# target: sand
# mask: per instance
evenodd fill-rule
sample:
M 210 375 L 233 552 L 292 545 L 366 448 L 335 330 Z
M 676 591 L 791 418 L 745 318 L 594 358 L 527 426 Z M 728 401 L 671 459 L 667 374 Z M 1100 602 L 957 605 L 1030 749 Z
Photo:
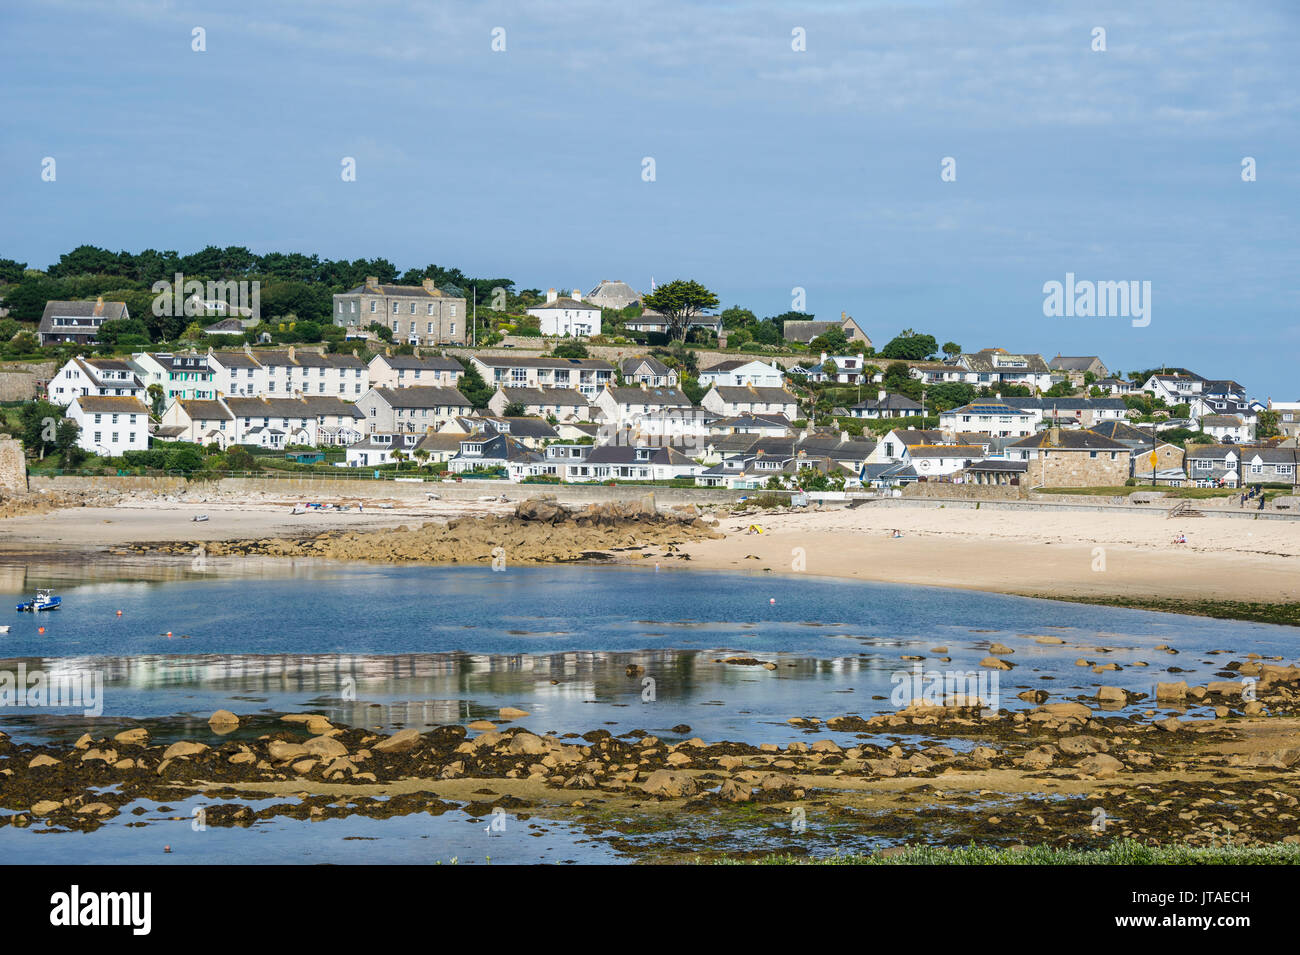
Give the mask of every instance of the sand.
M 689 564 L 668 554 L 656 555 L 662 563 L 711 569 L 794 573 L 1027 595 L 1090 598 L 1154 597 L 1279 603 L 1300 601 L 1300 523 L 1213 517 L 1167 519 L 1163 513 L 976 510 L 919 505 L 912 507 L 840 507 L 722 518 L 720 528 L 726 538 L 683 545 Z M 296 501 L 263 499 L 194 503 L 128 500 L 114 507 L 78 507 L 0 520 L 0 553 L 72 554 L 130 543 L 310 536 L 332 530 L 371 531 L 467 514 L 510 513 L 513 503 L 431 501 L 427 503 L 366 501 L 365 511 L 290 513 Z M 747 532 L 751 522 L 762 526 L 763 534 Z M 195 514 L 208 514 L 207 522 L 192 522 Z M 1172 543 L 1178 534 L 1186 534 L 1187 544 Z M 902 531 L 902 539 L 890 538 L 894 527 Z

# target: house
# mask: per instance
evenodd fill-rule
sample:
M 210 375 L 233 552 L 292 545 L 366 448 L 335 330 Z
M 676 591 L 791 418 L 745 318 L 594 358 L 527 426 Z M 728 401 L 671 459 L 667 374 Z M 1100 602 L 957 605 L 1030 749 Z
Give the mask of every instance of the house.
M 1005 436 L 1021 436 L 1033 434 L 1037 418 L 1032 411 L 1017 409 L 1007 401 L 995 399 L 977 399 L 976 401 L 941 413 L 939 417 L 940 428 L 955 431 L 987 431 L 990 435 Z
M 699 436 L 707 434 L 707 420 L 712 420 L 713 416 L 702 417 L 686 395 L 677 388 L 653 388 L 643 386 L 618 388 L 607 387 L 596 396 L 593 406 L 606 441 L 614 440 L 616 436 L 627 430 L 640 434 L 676 437 L 689 434 Z
M 202 329 L 205 335 L 244 335 L 245 325 L 241 319 L 234 317 L 226 317 Z M 217 303 L 224 307 L 226 303 Z
M 546 357 L 523 357 L 474 354 L 470 360 L 485 382 L 497 388 L 543 388 L 576 389 L 589 399 L 594 399 L 598 392 L 614 380 L 614 366 L 605 360 Z
M 1096 388 L 1113 396 L 1121 396 L 1131 394 L 1138 389 L 1131 381 L 1115 378 L 1105 378 L 1095 381 L 1090 388 Z
M 642 300 L 642 295 L 620 280 L 611 281 L 602 279 L 597 287 L 591 290 L 586 297 L 586 301 L 600 309 L 609 309 L 620 310 L 632 304 L 639 304 Z
M 924 479 L 947 477 L 965 469 L 973 463 L 984 457 L 985 449 L 980 445 L 959 444 L 909 445 L 905 451 L 903 461 L 912 467 L 920 479 Z
M 798 402 L 793 394 L 781 387 L 759 387 L 751 385 L 743 387 L 714 385 L 701 400 L 701 406 L 719 416 L 730 417 L 745 414 L 780 414 L 791 420 L 798 417 Z
M 375 276 L 369 276 L 361 286 L 333 296 L 333 323 L 354 332 L 376 323 L 390 327 L 394 341 L 408 342 L 413 345 L 470 344 L 470 332 L 465 298 L 446 294 L 437 288 L 431 279 L 425 279 L 420 286 L 382 285 Z
M 41 345 L 63 342 L 86 344 L 94 343 L 97 339 L 100 326 L 106 321 L 131 318 L 125 302 L 105 302 L 101 296 L 94 301 L 47 301 L 38 326 L 38 337 Z
M 460 450 L 460 441 L 464 434 L 434 432 L 419 436 L 418 442 L 412 452 L 412 456 L 419 458 L 418 452 L 422 452 L 428 456 L 424 459 L 427 463 L 436 464 L 448 464 L 450 460 Z
M 916 429 L 912 428 L 902 429 L 895 428 L 886 433 L 877 443 L 875 448 L 869 457 L 869 463 L 892 463 L 904 461 L 907 457 L 907 449 L 912 446 L 933 445 L 951 443 L 942 429 Z
M 668 319 L 660 313 L 647 309 L 639 316 L 624 320 L 624 326 L 628 331 L 667 334 L 669 330 Z M 697 330 L 709 332 L 715 335 L 722 335 L 723 325 L 720 315 L 699 314 L 691 316 L 687 321 L 687 331 Z
M 208 356 L 199 354 L 192 349 L 186 353 L 139 353 L 126 360 L 147 389 L 151 385 L 156 384 L 163 388 L 165 400 L 182 399 L 204 400 L 216 397 L 213 368 L 208 364 Z
M 674 448 L 659 446 L 612 445 L 593 447 L 582 460 L 565 462 L 564 480 L 571 482 L 614 481 L 656 481 L 692 477 L 704 470 L 703 466 Z
M 1082 427 L 1090 427 L 1107 420 L 1127 420 L 1129 410 L 1123 399 L 1114 397 L 1094 398 L 1079 396 L 1059 397 L 1010 397 L 996 399 L 1016 410 L 1033 415 L 1036 427 L 1046 422 L 1062 422 L 1066 419 L 1074 419 Z
M 235 416 L 223 401 L 215 399 L 174 399 L 166 408 L 161 418 L 161 423 L 169 438 L 205 445 L 216 445 L 222 448 L 238 443 L 238 437 Z
M 503 416 L 511 405 L 519 405 L 523 410 L 523 416 L 546 418 L 554 417 L 558 421 L 573 421 L 590 420 L 593 407 L 585 395 L 576 389 L 566 388 L 511 387 L 498 385 L 497 390 L 488 403 L 488 408 L 494 415 Z
M 1169 374 L 1161 373 L 1152 375 L 1142 384 L 1140 389 L 1169 404 L 1178 404 L 1189 403 L 1202 393 L 1206 380 L 1200 376 L 1193 373 L 1179 374 Z
M 286 349 L 253 349 L 246 345 L 242 352 L 210 352 L 208 357 L 220 393 L 233 396 L 252 397 L 334 396 L 355 401 L 370 388 L 369 367 L 356 353 L 328 353 L 318 350 L 290 346 Z
M 526 313 L 539 319 L 540 329 L 544 336 L 587 337 L 601 334 L 601 310 L 599 306 L 582 301 L 582 295 L 578 289 L 574 289 L 571 297 L 559 297 L 555 289 L 550 288 L 545 303 L 528 308 Z
M 1271 447 L 1259 445 L 1220 445 L 1189 445 L 1184 456 L 1184 469 L 1190 482 L 1197 487 L 1244 486 L 1253 484 L 1278 483 L 1295 486 L 1297 482 L 1297 468 L 1300 458 L 1296 448 Z
M 1244 444 L 1250 441 L 1253 436 L 1253 428 L 1244 422 L 1238 414 L 1207 414 L 1200 418 L 1199 424 L 1202 432 L 1214 439 L 1215 444 Z
M 231 443 L 278 449 L 290 445 L 315 446 L 323 443 L 352 444 L 362 437 L 360 411 L 337 398 L 300 398 L 230 397 L 222 401 L 235 418 L 235 435 Z M 350 440 L 322 441 L 322 420 L 330 421 L 335 429 L 345 425 L 351 433 Z
M 1207 417 L 1216 417 L 1235 416 L 1241 419 L 1241 423 L 1246 426 L 1252 435 L 1258 420 L 1258 411 L 1256 404 L 1242 399 L 1218 395 L 1212 396 L 1204 393 L 1190 401 L 1190 416 L 1192 420 L 1202 422 Z
M 509 435 L 529 450 L 539 450 L 549 442 L 560 439 L 557 431 L 540 417 L 489 417 L 482 419 L 485 434 L 489 431 Z
M 809 382 L 824 382 L 833 381 L 837 383 L 852 384 L 866 383 L 869 376 L 866 370 L 866 363 L 863 355 L 832 355 L 822 352 L 819 363 L 809 366 L 801 366 L 801 370 Z
M 1267 409 L 1276 415 L 1278 431 L 1283 435 L 1292 438 L 1300 436 L 1300 401 L 1294 402 L 1275 402 L 1269 397 L 1267 404 Z
M 221 351 L 210 350 L 208 354 L 208 365 L 212 370 L 214 388 L 218 396 L 264 396 L 269 394 L 269 372 L 253 355 L 250 347 L 243 350 Z
M 756 438 L 763 437 L 781 437 L 790 435 L 791 422 L 783 415 L 764 414 L 760 415 L 746 413 L 734 416 L 715 418 L 708 423 L 708 431 L 711 436 L 731 435 L 750 435 Z
M 973 462 L 954 476 L 963 484 L 1020 486 L 1029 467 L 1029 462 L 1025 460 L 1012 460 L 1001 458 L 986 458 Z
M 923 407 L 920 403 L 902 394 L 888 394 L 884 389 L 878 391 L 877 398 L 863 400 L 849 407 L 850 416 L 858 418 L 879 419 L 921 416 Z
M 1294 447 L 1241 446 L 1239 450 L 1240 454 L 1240 473 L 1242 485 L 1273 483 L 1287 484 L 1294 487 L 1297 483 L 1297 465 L 1300 465 L 1300 452 Z
M 415 452 L 427 439 L 435 435 L 421 435 L 410 433 L 376 432 L 368 435 L 362 440 L 348 447 L 345 460 L 342 466 L 371 468 L 407 460 L 416 459 Z
M 80 429 L 77 441 L 79 447 L 91 453 L 107 457 L 120 457 L 126 450 L 147 450 L 149 439 L 149 410 L 139 398 L 130 396 L 76 395 L 65 411 L 66 417 L 76 422 Z
M 504 469 L 511 481 L 519 481 L 526 477 L 547 474 L 547 468 L 555 469 L 553 464 L 548 464 L 543 454 L 530 450 L 510 436 L 489 429 L 480 434 L 465 436 L 460 439 L 460 450 L 448 460 L 448 470 L 452 473 L 462 474 L 470 472 Z
M 473 406 L 456 388 L 439 386 L 413 386 L 405 388 L 371 388 L 356 404 L 365 416 L 366 433 L 402 431 L 410 433 L 436 430 L 453 416 L 470 414 Z
M 1130 476 L 1144 482 L 1150 482 L 1152 468 L 1151 455 L 1156 454 L 1155 466 L 1158 483 L 1170 486 L 1181 486 L 1186 479 L 1183 469 L 1184 448 L 1159 439 L 1157 431 L 1135 427 L 1126 422 L 1110 420 L 1095 424 L 1091 430 L 1096 433 L 1125 445 L 1131 450 Z
M 644 385 L 651 387 L 677 387 L 679 380 L 677 371 L 656 358 L 648 355 L 623 359 L 619 364 L 619 372 L 625 384 L 629 386 Z
M 1132 451 L 1126 445 L 1089 430 L 1065 430 L 1053 427 L 1016 441 L 1006 448 L 1007 459 L 1029 461 L 1026 478 L 1031 486 L 1067 487 L 1122 486 L 1130 475 Z
M 853 318 L 842 311 L 840 319 L 836 321 L 794 320 L 785 322 L 782 329 L 784 341 L 807 344 L 836 326 L 844 332 L 847 340 L 852 344 L 859 344 L 867 348 L 872 348 L 871 339 L 862 327 Z
M 1046 390 L 1052 386 L 1052 372 L 1042 357 L 1036 354 L 1011 354 L 1000 348 L 988 348 L 978 352 L 958 355 L 951 363 L 966 372 L 965 381 L 978 387 L 987 387 L 995 389 L 1000 385 L 1011 384 L 1023 385 L 1033 389 Z
M 77 356 L 71 359 L 60 368 L 51 379 L 47 387 L 47 396 L 52 403 L 66 405 L 73 397 L 82 395 L 147 398 L 144 385 L 129 364 L 121 359 Z
M 1062 372 L 1066 373 L 1071 381 L 1076 384 L 1083 382 L 1087 374 L 1091 373 L 1095 379 L 1104 379 L 1110 377 L 1110 372 L 1098 356 L 1063 356 L 1059 354 L 1048 362 L 1048 366 L 1051 371 Z
M 698 376 L 698 382 L 701 387 L 710 387 L 714 385 L 741 387 L 747 386 L 781 388 L 785 383 L 785 373 L 774 364 L 769 364 L 756 360 L 733 359 L 726 360 L 701 371 Z
M 397 388 L 422 385 L 457 386 L 464 374 L 464 367 L 455 359 L 436 355 L 422 356 L 417 348 L 413 355 L 376 354 L 368 364 L 369 387 Z

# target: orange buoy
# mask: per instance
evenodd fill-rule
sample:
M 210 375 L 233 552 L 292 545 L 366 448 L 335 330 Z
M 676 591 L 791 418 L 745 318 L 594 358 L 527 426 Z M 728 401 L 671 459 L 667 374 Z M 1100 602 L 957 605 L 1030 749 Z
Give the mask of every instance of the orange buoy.
M 173 635 L 171 631 L 167 631 L 169 632 L 166 632 L 165 636 L 170 639 Z
M 38 629 L 38 633 L 43 634 L 45 631 L 45 627 L 43 626 L 39 626 Z
M 122 616 L 123 614 L 122 610 L 117 610 L 115 615 L 119 617 Z

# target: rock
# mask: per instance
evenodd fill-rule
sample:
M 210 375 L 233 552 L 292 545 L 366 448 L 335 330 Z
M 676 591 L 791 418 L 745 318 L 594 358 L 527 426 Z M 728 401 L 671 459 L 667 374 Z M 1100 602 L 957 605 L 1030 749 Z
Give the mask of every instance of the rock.
M 1110 686 L 1104 686 L 1099 688 L 1096 694 L 1096 699 L 1102 703 L 1126 704 L 1128 700 L 1128 692 L 1121 688 Z
M 531 733 L 521 732 L 513 735 L 510 739 L 508 750 L 511 754 L 538 755 L 547 753 L 550 749 L 541 738 Z
M 409 751 L 421 743 L 422 739 L 421 734 L 413 728 L 407 728 L 400 731 L 372 747 L 376 751 L 386 753 L 401 753 Z
M 1013 668 L 1013 664 L 1009 662 L 993 656 L 989 656 L 980 661 L 979 666 L 996 670 L 1009 670 Z
M 118 733 L 113 738 L 116 743 L 123 745 L 132 745 L 141 746 L 146 744 L 149 738 L 147 730 L 142 727 L 138 727 Z
M 185 757 L 197 755 L 209 749 L 207 745 L 195 742 L 187 741 L 178 741 L 167 748 L 163 755 L 163 760 L 170 760 L 179 757 Z
M 317 764 L 319 760 L 312 758 L 307 758 L 296 761 L 292 765 L 292 769 L 300 775 L 307 775 Z
M 208 723 L 213 732 L 220 734 L 226 734 L 239 727 L 239 718 L 232 711 L 220 709 L 210 715 Z
M 307 740 L 304 745 L 308 753 L 317 756 L 330 758 L 347 755 L 347 747 L 331 736 L 317 736 Z
M 93 814 L 103 816 L 114 812 L 113 807 L 103 802 L 92 802 L 81 806 L 77 811 L 78 814 Z
M 1083 773 L 1100 778 L 1107 778 L 1117 775 L 1124 768 L 1122 763 L 1114 757 L 1103 753 L 1098 753 L 1087 757 L 1076 764 L 1076 768 Z
M 1027 702 L 1039 704 L 1045 703 L 1049 696 L 1048 692 L 1041 690 L 1026 690 L 1017 694 L 1017 698 Z
M 744 761 L 743 757 L 732 755 L 724 755 L 716 758 L 717 765 L 722 769 L 729 771 L 743 766 Z
M 228 762 L 232 764 L 242 764 L 251 763 L 256 761 L 256 756 L 251 752 L 241 752 L 233 755 L 229 758 Z
M 1157 682 L 1156 687 L 1156 700 L 1160 702 L 1181 702 L 1185 700 L 1189 686 L 1184 680 L 1177 683 Z
M 1044 747 L 1038 747 L 1027 752 L 1021 760 L 1022 765 L 1027 769 L 1039 770 L 1049 768 L 1055 760 L 1055 753 L 1051 750 Z
M 996 655 L 1009 655 L 1015 652 L 1012 648 L 998 642 L 995 642 L 990 645 L 989 650 L 990 653 Z
M 1083 704 L 1075 702 L 1062 702 L 1058 703 L 1046 704 L 1035 709 L 1030 718 L 1039 721 L 1043 719 L 1060 718 L 1075 718 L 1085 720 L 1093 716 L 1090 708 Z
M 1067 736 L 1058 740 L 1056 744 L 1061 751 L 1068 755 L 1083 755 L 1104 752 L 1108 749 L 1107 744 L 1100 738 L 1086 735 Z
M 844 751 L 832 740 L 824 739 L 813 743 L 810 750 L 815 753 L 821 753 L 840 754 Z
M 642 785 L 643 789 L 647 794 L 669 798 L 678 798 L 694 795 L 697 790 L 694 780 L 686 774 L 667 770 L 656 770 L 650 774 Z
M 304 724 L 308 732 L 314 735 L 321 735 L 329 732 L 334 729 L 333 724 L 326 718 L 318 714 L 288 714 L 281 718 L 283 722 Z
M 307 756 L 309 752 L 305 745 L 277 740 L 272 740 L 267 745 L 268 754 L 273 761 L 282 762 Z
M 88 748 L 93 744 L 93 739 L 89 733 L 84 733 L 74 744 L 74 748 L 83 750 Z
M 1246 703 L 1243 707 L 1243 714 L 1246 716 L 1258 716 L 1264 714 L 1264 707 L 1262 703 L 1256 700 L 1254 700 Z
M 514 720 L 524 718 L 530 715 L 529 711 L 513 707 L 503 707 L 499 709 L 499 717 L 504 720 Z
M 484 731 L 495 730 L 497 725 L 487 720 L 476 720 L 467 724 L 467 729 L 478 731 Z
M 730 802 L 747 802 L 753 800 L 753 791 L 751 787 L 736 779 L 729 779 L 724 781 L 719 789 L 719 796 L 723 799 Z
M 689 765 L 694 761 L 686 753 L 674 752 L 667 757 L 666 762 L 669 766 L 679 767 Z
M 784 774 L 770 773 L 765 775 L 760 779 L 759 784 L 760 788 L 764 790 L 775 790 L 795 787 L 797 784 L 794 778 Z
M 1061 638 L 1053 636 L 1042 635 L 1034 637 L 1036 643 L 1044 645 L 1057 645 L 1064 644 L 1065 640 Z
M 35 803 L 31 808 L 32 815 L 42 816 L 46 816 L 63 808 L 63 803 L 52 800 L 42 800 Z
M 1155 724 L 1162 730 L 1168 732 L 1175 732 L 1182 728 L 1182 723 L 1175 717 L 1170 717 Z

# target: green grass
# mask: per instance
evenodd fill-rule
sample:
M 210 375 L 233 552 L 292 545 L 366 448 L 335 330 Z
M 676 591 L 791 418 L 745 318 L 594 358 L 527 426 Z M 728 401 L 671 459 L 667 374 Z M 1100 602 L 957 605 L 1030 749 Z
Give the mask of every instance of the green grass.
M 1104 848 L 1090 849 L 1031 846 L 1017 849 L 985 847 L 973 845 L 952 849 L 924 846 L 907 846 L 902 852 L 886 856 L 871 854 L 843 854 L 817 859 L 787 854 L 776 854 L 752 860 L 740 860 L 726 857 L 710 861 L 715 864 L 796 865 L 1178 865 L 1300 865 L 1300 845 L 1280 843 L 1260 848 L 1230 847 L 1199 848 L 1182 846 L 1149 846 L 1128 840 L 1119 840 Z
M 1242 489 L 1152 486 L 1147 483 L 1134 486 L 1088 487 L 1069 488 L 1057 487 L 1036 488 L 1036 493 L 1091 496 L 1127 496 L 1136 492 L 1153 491 L 1163 492 L 1168 498 L 1208 499 L 1233 497 L 1242 493 Z M 1294 488 L 1274 484 L 1265 486 L 1264 495 L 1266 500 L 1279 495 L 1294 493 Z

